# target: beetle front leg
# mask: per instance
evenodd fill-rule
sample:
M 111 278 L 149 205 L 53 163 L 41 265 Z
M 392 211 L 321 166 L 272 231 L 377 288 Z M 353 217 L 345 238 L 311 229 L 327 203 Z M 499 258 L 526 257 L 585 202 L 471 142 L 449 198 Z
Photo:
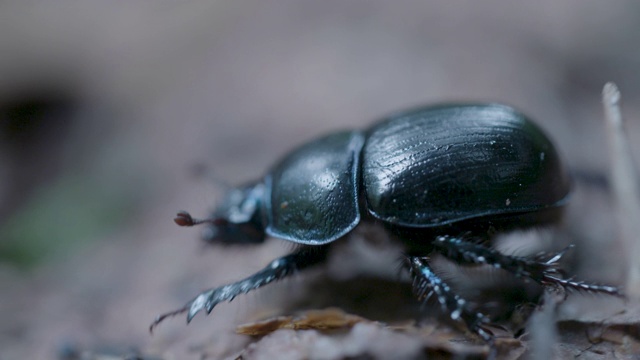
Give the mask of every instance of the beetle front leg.
M 472 311 L 467 301 L 453 292 L 449 285 L 444 282 L 438 275 L 436 275 L 428 263 L 428 257 L 408 256 L 408 266 L 414 280 L 413 284 L 414 290 L 419 299 L 426 301 L 430 296 L 435 295 L 443 310 L 448 312 L 450 316 L 453 320 L 463 320 L 469 329 L 477 334 L 492 347 L 492 351 L 494 351 L 494 335 L 488 330 L 481 326 L 489 321 L 482 313 Z
M 296 252 L 272 261 L 270 264 L 258 272 L 242 280 L 222 286 L 204 291 L 186 304 L 181 308 L 158 316 L 150 326 L 150 333 L 161 322 L 165 319 L 182 313 L 187 312 L 187 323 L 189 323 L 196 314 L 204 309 L 208 315 L 218 303 L 225 301 L 231 301 L 238 295 L 246 293 L 277 280 L 283 279 L 297 271 L 317 264 L 322 262 L 327 258 L 328 246 L 317 247 L 309 246 L 305 246 Z
M 567 290 L 591 292 L 622 296 L 621 291 L 615 287 L 603 285 L 590 284 L 585 282 L 562 278 L 558 265 L 558 261 L 570 247 L 558 253 L 550 255 L 541 255 L 534 257 L 524 257 L 505 255 L 489 247 L 459 238 L 447 236 L 439 236 L 433 243 L 435 249 L 446 257 L 458 263 L 479 264 L 487 264 L 494 267 L 503 269 L 521 278 L 530 279 L 544 286 L 553 285 L 559 286 Z

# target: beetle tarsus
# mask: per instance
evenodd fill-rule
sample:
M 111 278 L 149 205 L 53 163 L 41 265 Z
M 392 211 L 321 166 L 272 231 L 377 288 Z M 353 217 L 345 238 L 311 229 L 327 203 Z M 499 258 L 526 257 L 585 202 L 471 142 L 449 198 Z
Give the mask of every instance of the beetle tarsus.
M 218 304 L 225 301 L 231 301 L 238 295 L 246 293 L 275 281 L 282 279 L 292 274 L 297 271 L 319 263 L 326 259 L 327 251 L 327 246 L 322 247 L 303 247 L 299 251 L 277 259 L 258 272 L 240 281 L 204 291 L 197 296 L 180 309 L 158 316 L 154 322 L 150 325 L 150 332 L 161 322 L 165 319 L 182 313 L 187 312 L 187 322 L 189 323 L 200 311 L 205 310 L 207 314 L 210 314 L 214 307 Z
M 157 316 L 150 326 L 149 327 L 149 332 L 152 333 L 155 328 L 164 320 L 169 317 L 172 317 L 180 314 L 185 312 L 189 309 L 190 303 L 187 304 L 187 305 L 181 308 L 161 315 Z
M 577 281 L 572 279 L 563 279 L 554 275 L 553 273 L 545 273 L 542 283 L 544 285 L 554 285 L 559 286 L 568 291 L 584 292 L 589 293 L 602 293 L 622 297 L 626 297 L 620 288 L 616 287 L 596 284 L 592 284 L 581 281 Z

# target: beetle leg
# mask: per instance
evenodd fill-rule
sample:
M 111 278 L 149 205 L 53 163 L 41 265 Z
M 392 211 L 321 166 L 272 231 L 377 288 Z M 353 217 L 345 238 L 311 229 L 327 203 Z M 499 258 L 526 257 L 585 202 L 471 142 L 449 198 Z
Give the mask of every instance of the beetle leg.
M 472 311 L 466 300 L 454 293 L 450 286 L 443 281 L 438 275 L 436 275 L 428 263 L 428 259 L 424 257 L 412 256 L 408 256 L 409 269 L 414 280 L 413 286 L 415 292 L 419 299 L 425 300 L 431 296 L 435 295 L 443 310 L 448 312 L 453 320 L 463 320 L 470 330 L 476 333 L 493 348 L 494 344 L 494 337 L 492 332 L 482 326 L 489 321 L 482 313 Z
M 182 313 L 187 312 L 187 322 L 190 322 L 197 313 L 204 309 L 208 315 L 218 303 L 225 301 L 231 301 L 238 295 L 246 293 L 275 281 L 282 279 L 292 274 L 297 271 L 322 262 L 326 259 L 328 246 L 316 247 L 306 246 L 296 252 L 274 260 L 264 268 L 258 272 L 242 280 L 222 286 L 204 291 L 186 304 L 181 308 L 158 316 L 150 326 L 150 333 L 161 322 L 165 319 Z
M 439 236 L 433 243 L 435 249 L 448 258 L 459 263 L 487 264 L 497 268 L 501 268 L 521 278 L 527 278 L 535 281 L 543 286 L 556 285 L 568 290 L 610 294 L 618 296 L 623 296 L 618 288 L 610 286 L 591 284 L 570 279 L 563 279 L 558 266 L 558 261 L 570 247 L 565 249 L 545 260 L 541 256 L 531 257 L 524 257 L 505 255 L 486 246 L 450 236 Z

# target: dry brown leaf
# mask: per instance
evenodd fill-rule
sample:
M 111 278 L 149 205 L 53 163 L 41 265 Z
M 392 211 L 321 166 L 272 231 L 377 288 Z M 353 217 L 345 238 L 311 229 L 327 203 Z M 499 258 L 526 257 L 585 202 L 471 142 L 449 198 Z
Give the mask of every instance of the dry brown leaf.
M 271 318 L 256 322 L 240 325 L 236 329 L 236 333 L 245 335 L 256 336 L 263 336 L 280 329 L 307 330 L 307 329 L 324 330 L 331 330 L 349 328 L 360 322 L 369 322 L 371 321 L 356 315 L 348 314 L 341 310 L 336 308 L 328 308 L 320 310 L 309 310 L 297 316 L 280 316 Z

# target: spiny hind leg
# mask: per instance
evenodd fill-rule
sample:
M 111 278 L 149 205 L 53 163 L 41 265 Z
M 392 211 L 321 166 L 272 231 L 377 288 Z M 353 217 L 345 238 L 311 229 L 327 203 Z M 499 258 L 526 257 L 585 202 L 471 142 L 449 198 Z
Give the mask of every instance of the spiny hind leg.
M 568 291 L 579 291 L 597 293 L 603 293 L 618 296 L 623 296 L 621 291 L 617 287 L 603 285 L 591 284 L 586 282 L 563 278 L 559 266 L 558 261 L 571 247 L 566 248 L 560 252 L 552 254 L 543 254 L 532 257 L 522 257 L 503 254 L 492 248 L 458 237 L 438 236 L 433 243 L 435 250 L 456 263 L 463 264 L 485 264 L 508 271 L 518 277 L 532 280 L 544 286 L 559 286 Z

